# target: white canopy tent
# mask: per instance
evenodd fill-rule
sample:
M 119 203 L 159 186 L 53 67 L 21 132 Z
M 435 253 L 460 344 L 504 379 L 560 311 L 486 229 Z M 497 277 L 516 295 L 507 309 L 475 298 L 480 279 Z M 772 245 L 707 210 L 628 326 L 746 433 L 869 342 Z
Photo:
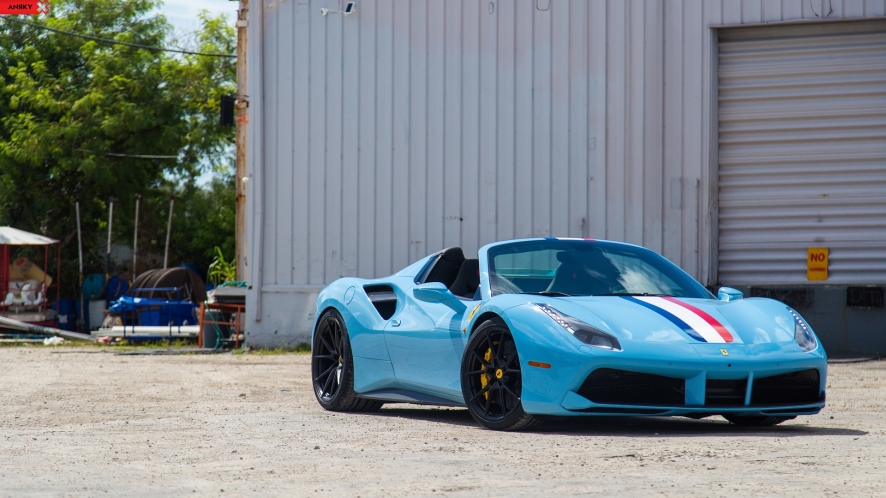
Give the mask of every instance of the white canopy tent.
M 59 241 L 51 238 L 21 230 L 8 226 L 4 226 L 0 228 L 0 245 L 17 245 L 21 246 L 36 245 L 48 245 L 58 243 Z
M 59 285 L 61 252 L 60 241 L 11 227 L 0 227 L 0 300 L 0 316 L 22 322 L 44 326 L 55 326 L 56 311 L 47 307 L 49 301 L 59 298 Z M 29 254 L 21 254 L 19 249 L 15 248 L 25 246 L 42 246 L 44 251 L 36 250 L 37 260 L 31 261 L 33 256 Z M 50 245 L 57 245 L 55 250 L 57 261 L 54 271 L 49 268 Z M 10 327 L 9 323 L 0 321 L 0 327 Z M 55 273 L 55 279 L 48 274 Z M 51 290 L 54 295 L 50 297 Z

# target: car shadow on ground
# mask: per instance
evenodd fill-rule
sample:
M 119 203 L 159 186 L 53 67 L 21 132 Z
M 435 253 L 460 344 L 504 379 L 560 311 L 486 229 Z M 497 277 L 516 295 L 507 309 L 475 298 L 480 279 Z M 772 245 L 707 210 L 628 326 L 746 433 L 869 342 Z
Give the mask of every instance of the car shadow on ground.
M 837 427 L 825 427 L 807 423 L 801 418 L 786 422 L 782 425 L 767 427 L 751 427 L 735 425 L 718 416 L 697 420 L 681 417 L 577 417 L 564 420 L 548 420 L 535 431 L 542 433 L 583 435 L 636 436 L 698 437 L 720 436 L 725 437 L 735 436 L 746 437 L 750 436 L 761 437 L 835 436 L 857 436 L 868 435 L 866 431 Z
M 396 418 L 401 418 L 463 426 L 479 426 L 466 409 L 458 408 L 414 407 L 404 404 L 386 404 L 381 410 L 367 414 L 373 416 Z
M 738 426 L 730 423 L 718 416 L 697 420 L 681 417 L 568 417 L 546 420 L 531 431 L 538 434 L 589 436 L 631 436 L 688 437 L 731 436 L 746 437 L 859 436 L 868 435 L 867 431 L 837 427 L 827 427 L 816 425 L 811 419 L 807 424 L 803 416 L 773 427 L 752 427 Z M 455 425 L 479 427 L 466 409 L 411 408 L 406 405 L 387 405 L 380 410 L 369 415 L 383 417 L 402 418 Z

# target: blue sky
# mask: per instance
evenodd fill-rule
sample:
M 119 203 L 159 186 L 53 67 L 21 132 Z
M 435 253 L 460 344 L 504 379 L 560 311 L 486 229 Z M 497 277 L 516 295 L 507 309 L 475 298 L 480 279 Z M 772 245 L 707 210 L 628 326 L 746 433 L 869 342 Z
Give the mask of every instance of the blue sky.
M 196 16 L 202 10 L 208 10 L 214 16 L 224 13 L 228 14 L 228 20 L 232 25 L 235 20 L 239 2 L 227 0 L 165 0 L 163 5 L 159 10 L 175 28 L 175 34 L 180 35 L 197 31 L 200 26 Z M 198 184 L 206 184 L 212 179 L 212 173 L 208 169 L 198 180 Z
M 165 0 L 163 6 L 159 9 L 174 26 L 177 32 L 193 32 L 199 30 L 199 23 L 197 19 L 197 14 L 202 10 L 208 10 L 215 16 L 224 13 L 228 14 L 229 21 L 233 24 L 239 4 L 237 1 L 223 0 Z

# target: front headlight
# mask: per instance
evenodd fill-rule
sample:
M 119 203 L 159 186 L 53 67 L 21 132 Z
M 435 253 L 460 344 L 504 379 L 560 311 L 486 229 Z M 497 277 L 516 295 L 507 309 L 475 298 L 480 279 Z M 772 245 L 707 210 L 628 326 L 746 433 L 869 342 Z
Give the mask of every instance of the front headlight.
M 535 305 L 557 323 L 579 340 L 587 345 L 603 349 L 621 351 L 620 343 L 615 337 L 599 329 L 568 315 L 563 314 L 548 304 L 540 303 L 536 303 Z
M 800 347 L 802 351 L 807 352 L 811 351 L 816 348 L 817 344 L 815 337 L 808 325 L 802 317 L 791 308 L 787 307 L 788 311 L 791 313 L 795 320 L 795 334 L 794 339 Z

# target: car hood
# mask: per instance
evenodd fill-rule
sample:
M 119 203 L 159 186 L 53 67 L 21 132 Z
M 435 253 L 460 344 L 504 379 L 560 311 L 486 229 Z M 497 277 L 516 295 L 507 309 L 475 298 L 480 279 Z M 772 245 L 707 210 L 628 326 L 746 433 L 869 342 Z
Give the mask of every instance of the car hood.
M 588 297 L 548 298 L 542 300 L 560 311 L 615 335 L 619 340 L 668 343 L 699 344 L 707 343 L 722 344 L 754 344 L 794 342 L 795 321 L 785 304 L 770 299 L 752 298 L 726 302 L 710 299 L 612 296 L 592 296 Z

